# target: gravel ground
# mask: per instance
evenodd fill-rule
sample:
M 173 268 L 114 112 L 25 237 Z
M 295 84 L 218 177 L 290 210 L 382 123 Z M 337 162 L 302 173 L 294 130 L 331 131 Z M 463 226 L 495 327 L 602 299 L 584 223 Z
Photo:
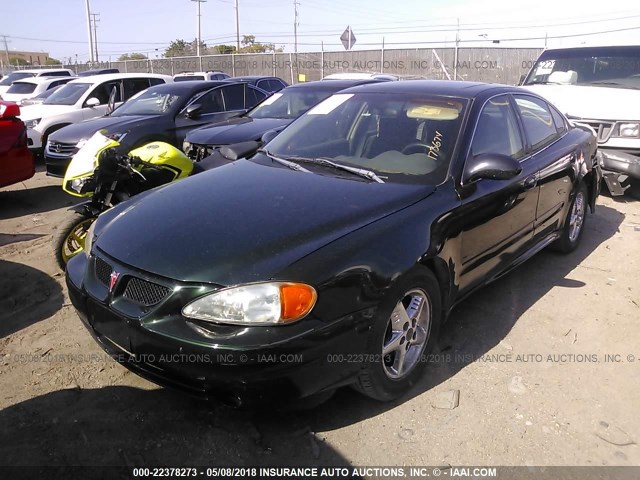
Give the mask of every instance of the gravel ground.
M 566 257 L 546 251 L 461 304 L 444 328 L 437 351 L 418 386 L 398 402 L 382 405 L 344 388 L 315 410 L 303 412 L 248 412 L 194 399 L 159 387 L 140 378 L 106 357 L 86 332 L 69 303 L 63 276 L 52 256 L 52 236 L 72 201 L 59 187 L 59 180 L 46 177 L 41 169 L 30 181 L 0 190 L 0 465 L 308 465 L 640 465 L 640 328 L 638 324 L 640 309 L 640 211 L 638 202 L 601 197 L 595 215 L 589 215 L 580 249 Z

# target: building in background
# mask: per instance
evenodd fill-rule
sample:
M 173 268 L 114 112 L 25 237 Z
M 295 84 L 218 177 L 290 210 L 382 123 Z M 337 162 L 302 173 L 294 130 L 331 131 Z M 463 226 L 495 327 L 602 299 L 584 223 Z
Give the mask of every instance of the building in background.
M 20 64 L 37 65 L 46 65 L 50 57 L 48 52 L 43 52 L 15 51 L 9 50 L 1 53 L 0 56 L 4 63 L 8 63 L 12 65 Z

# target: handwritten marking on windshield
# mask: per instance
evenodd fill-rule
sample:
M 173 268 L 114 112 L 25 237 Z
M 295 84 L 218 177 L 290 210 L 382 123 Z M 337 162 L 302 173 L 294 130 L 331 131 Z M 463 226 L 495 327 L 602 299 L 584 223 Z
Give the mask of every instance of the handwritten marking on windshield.
M 428 147 L 429 149 L 428 157 L 434 160 L 437 160 L 438 156 L 442 143 L 442 134 L 436 130 L 435 136 L 432 141 L 430 146 Z

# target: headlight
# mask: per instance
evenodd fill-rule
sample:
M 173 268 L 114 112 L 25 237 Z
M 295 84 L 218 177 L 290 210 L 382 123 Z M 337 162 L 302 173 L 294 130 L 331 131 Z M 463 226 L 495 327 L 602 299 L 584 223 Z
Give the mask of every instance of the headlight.
M 242 325 L 263 325 L 288 324 L 296 321 L 306 316 L 315 304 L 317 297 L 315 289 L 308 285 L 299 283 L 279 282 L 251 284 L 224 289 L 204 296 L 190 303 L 183 308 L 182 312 L 185 317 L 220 323 Z
M 35 128 L 40 122 L 41 120 L 41 118 L 36 119 L 28 120 L 24 122 L 26 127 L 26 128 L 31 129 Z
M 192 145 L 192 143 L 185 140 L 183 143 L 182 147 L 182 151 L 186 153 L 191 149 Z
M 84 253 L 88 259 L 90 256 L 92 245 L 94 238 L 94 232 L 97 218 L 96 220 L 95 218 L 93 222 L 90 226 L 88 230 L 85 238 Z
M 640 123 L 619 123 L 618 126 L 618 136 L 626 138 L 635 138 L 640 137 Z

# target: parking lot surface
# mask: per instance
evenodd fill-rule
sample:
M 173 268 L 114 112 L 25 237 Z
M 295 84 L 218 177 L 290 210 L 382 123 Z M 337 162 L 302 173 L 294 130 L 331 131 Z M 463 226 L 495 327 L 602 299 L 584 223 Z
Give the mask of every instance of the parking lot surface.
M 46 177 L 41 169 L 30 181 L 0 190 L 0 457 L 3 465 L 310 465 L 640 465 L 640 416 L 640 202 L 601 196 L 594 216 L 589 214 L 580 249 L 567 256 L 545 251 L 463 302 L 447 322 L 421 382 L 405 397 L 388 405 L 374 402 L 345 387 L 325 403 L 312 411 L 241 411 L 157 387 L 124 369 L 104 354 L 79 321 L 68 299 L 64 279 L 53 258 L 52 236 L 73 200 L 60 189 L 59 180 Z

